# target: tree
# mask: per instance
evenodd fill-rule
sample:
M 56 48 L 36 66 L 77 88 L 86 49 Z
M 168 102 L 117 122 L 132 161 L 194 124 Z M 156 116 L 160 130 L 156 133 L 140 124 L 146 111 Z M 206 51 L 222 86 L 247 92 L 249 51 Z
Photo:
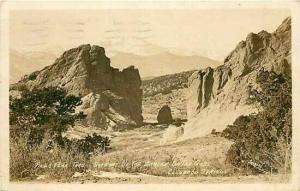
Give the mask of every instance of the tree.
M 229 150 L 227 154 L 227 161 L 237 168 L 249 169 L 255 172 L 261 173 L 266 172 L 275 172 L 283 170 L 285 171 L 290 170 L 291 164 L 292 113 L 292 105 L 291 82 L 291 78 L 272 72 L 264 71 L 260 71 L 255 81 L 259 84 L 260 89 L 251 90 L 249 102 L 258 104 L 258 107 L 262 108 L 258 114 L 238 117 L 233 124 L 228 126 L 222 133 L 223 136 L 233 141 L 234 143 Z
M 28 140 L 28 144 L 40 144 L 42 141 L 46 133 L 55 141 L 61 140 L 62 132 L 66 131 L 69 126 L 73 126 L 76 121 L 81 119 L 85 117 L 82 113 L 75 113 L 75 107 L 81 104 L 81 99 L 73 95 L 67 95 L 66 91 L 62 89 L 58 88 L 50 87 L 41 89 L 25 90 L 21 92 L 21 96 L 17 98 L 10 96 L 10 102 L 9 106 L 10 112 L 10 136 L 12 139 L 20 136 L 24 136 L 24 134 L 29 133 Z

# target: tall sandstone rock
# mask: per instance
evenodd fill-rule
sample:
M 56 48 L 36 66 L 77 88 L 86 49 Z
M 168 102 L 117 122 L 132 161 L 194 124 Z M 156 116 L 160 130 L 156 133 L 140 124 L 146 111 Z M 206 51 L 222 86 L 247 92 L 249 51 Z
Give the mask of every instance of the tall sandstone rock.
M 91 46 L 87 44 L 66 51 L 55 61 L 53 65 L 47 67 L 40 71 L 35 72 L 25 77 L 16 84 L 12 85 L 12 89 L 21 85 L 25 85 L 30 89 L 34 88 L 53 87 L 60 87 L 66 90 L 68 94 L 78 95 L 82 97 L 83 104 L 76 109 L 79 111 L 84 111 L 87 115 L 85 122 L 88 125 L 94 126 L 106 129 L 142 124 L 142 96 L 141 81 L 139 71 L 132 66 L 121 71 L 110 66 L 110 59 L 106 57 L 104 48 L 97 46 Z
M 241 41 L 237 46 L 225 59 L 223 64 L 216 68 L 207 68 L 193 73 L 189 80 L 189 85 L 187 97 L 187 106 L 188 122 L 185 127 L 184 137 L 189 137 L 202 136 L 209 133 L 214 129 L 218 131 L 225 129 L 227 125 L 232 124 L 238 116 L 257 112 L 257 109 L 252 105 L 246 104 L 250 92 L 250 88 L 259 88 L 255 81 L 256 76 L 260 70 L 274 71 L 277 73 L 282 73 L 291 77 L 291 18 L 287 18 L 283 22 L 273 33 L 262 31 L 257 34 L 251 33 L 248 35 L 245 41 Z

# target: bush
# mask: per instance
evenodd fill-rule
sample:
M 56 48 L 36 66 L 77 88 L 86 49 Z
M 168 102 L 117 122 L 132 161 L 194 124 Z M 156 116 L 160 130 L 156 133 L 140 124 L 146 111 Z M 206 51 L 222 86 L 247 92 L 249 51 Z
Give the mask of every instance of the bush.
M 281 75 L 278 75 L 273 72 L 261 71 L 258 75 L 256 80 L 260 86 L 260 90 L 252 90 L 251 92 L 249 101 L 258 105 L 262 109 L 258 114 L 238 117 L 233 124 L 228 126 L 222 133 L 223 136 L 233 141 L 234 143 L 228 151 L 226 161 L 238 168 L 249 170 L 256 173 L 277 172 L 287 172 L 291 170 L 291 160 L 292 116 L 291 80 L 288 78 Z
M 211 134 L 217 136 L 221 134 L 221 132 L 217 132 L 216 129 L 212 129 Z
M 38 74 L 39 73 L 35 72 L 33 73 L 28 76 L 28 80 L 32 81 L 36 79 Z
M 109 148 L 110 150 L 110 139 L 109 141 L 108 137 L 102 137 L 101 135 L 97 135 L 95 132 L 92 136 L 89 135 L 82 140 L 77 140 L 75 143 L 76 148 L 86 154 L 94 153 L 95 151 L 100 152 L 106 153 Z
M 59 143 L 59 145 L 61 145 L 65 148 L 72 149 L 76 148 L 77 151 L 85 155 L 90 155 L 92 154 L 101 152 L 102 153 L 106 153 L 110 148 L 110 141 L 108 137 L 104 137 L 95 133 L 94 132 L 92 136 L 89 135 L 87 136 L 83 139 L 78 139 L 70 140 L 66 138 L 62 138 Z

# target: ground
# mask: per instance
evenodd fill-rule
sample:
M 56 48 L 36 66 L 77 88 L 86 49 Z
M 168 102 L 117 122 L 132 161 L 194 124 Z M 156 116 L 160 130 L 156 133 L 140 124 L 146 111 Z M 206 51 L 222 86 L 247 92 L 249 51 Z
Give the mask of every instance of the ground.
M 87 128 L 77 127 L 68 132 L 68 136 L 79 138 L 84 136 L 88 133 L 94 132 L 107 135 L 111 138 L 111 148 L 107 154 L 100 153 L 92 158 L 92 167 L 83 173 L 79 172 L 70 177 L 61 178 L 57 179 L 40 176 L 33 182 L 59 182 L 63 183 L 67 182 L 80 183 L 256 183 L 263 182 L 267 183 L 271 182 L 282 183 L 286 183 L 289 179 L 289 175 L 278 174 L 274 175 L 267 174 L 261 175 L 247 175 L 234 172 L 232 168 L 225 165 L 225 155 L 227 151 L 232 143 L 225 138 L 215 135 L 209 135 L 202 137 L 176 142 L 165 144 L 161 144 L 161 139 L 166 127 L 148 124 L 142 127 L 122 132 L 102 132 L 96 129 L 92 130 Z

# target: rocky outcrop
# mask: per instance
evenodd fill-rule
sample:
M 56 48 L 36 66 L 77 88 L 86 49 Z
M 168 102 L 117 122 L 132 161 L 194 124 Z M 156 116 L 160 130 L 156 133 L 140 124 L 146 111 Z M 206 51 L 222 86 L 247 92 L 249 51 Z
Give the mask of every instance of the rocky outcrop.
M 264 70 L 273 71 L 277 73 L 281 73 L 287 76 L 291 76 L 291 19 L 287 18 L 278 28 L 275 32 L 271 33 L 264 31 L 259 32 L 258 34 L 250 33 L 247 37 L 245 41 L 241 41 L 237 46 L 224 60 L 224 64 L 214 69 L 209 67 L 203 70 L 195 72 L 189 79 L 189 87 L 187 95 L 187 106 L 188 122 L 185 127 L 185 137 L 201 136 L 210 133 L 213 128 L 219 131 L 223 130 L 227 125 L 232 123 L 238 116 L 258 111 L 254 106 L 246 104 L 249 97 L 249 88 L 258 88 L 255 79 L 259 70 Z
M 169 124 L 173 122 L 173 120 L 171 110 L 169 106 L 168 105 L 164 105 L 159 111 L 157 117 L 158 124 Z
M 191 118 L 197 114 L 201 110 L 207 107 L 212 99 L 214 99 L 221 92 L 223 87 L 224 87 L 231 76 L 231 69 L 224 65 L 223 65 L 213 69 L 210 67 L 196 72 L 190 77 L 189 82 L 189 88 L 187 96 L 187 103 L 188 107 L 187 108 L 188 118 Z
M 83 97 L 83 104 L 77 109 L 85 111 L 88 115 L 86 119 L 87 124 L 99 127 L 105 129 L 130 125 L 137 125 L 142 123 L 142 98 L 141 81 L 139 71 L 132 66 L 121 71 L 110 66 L 110 59 L 106 57 L 104 48 L 97 46 L 91 46 L 87 44 L 65 51 L 54 63 L 54 64 L 23 78 L 20 82 L 11 86 L 12 88 L 21 84 L 30 89 L 35 88 L 41 88 L 50 86 L 63 88 L 70 94 Z
M 82 100 L 83 103 L 77 109 L 77 111 L 83 111 L 87 116 L 84 124 L 88 126 L 93 126 L 100 127 L 107 130 L 112 130 L 121 129 L 125 128 L 129 126 L 134 126 L 138 124 L 127 114 L 130 113 L 129 108 L 130 108 L 129 104 L 124 97 L 118 96 L 109 90 L 107 90 L 99 94 L 91 93 L 83 97 Z

